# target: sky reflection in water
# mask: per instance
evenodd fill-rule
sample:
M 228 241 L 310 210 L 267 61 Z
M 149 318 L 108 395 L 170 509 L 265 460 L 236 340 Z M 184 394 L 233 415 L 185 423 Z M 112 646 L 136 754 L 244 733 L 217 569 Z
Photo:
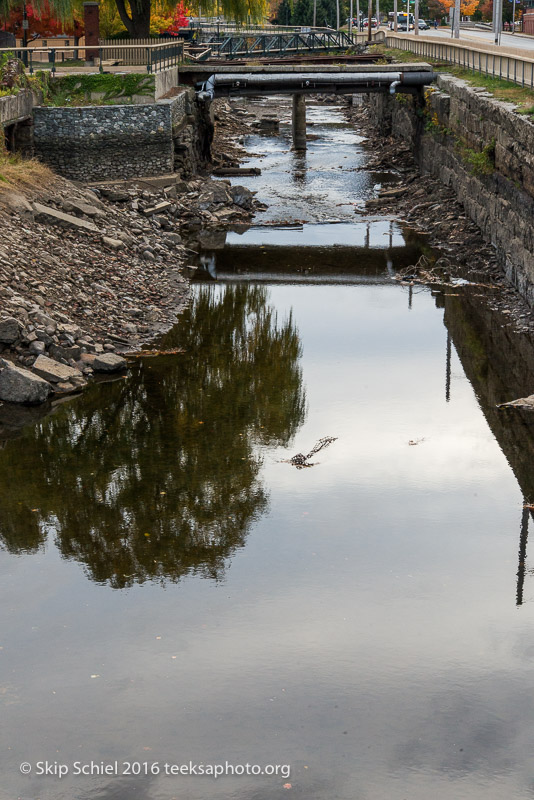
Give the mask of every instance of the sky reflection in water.
M 517 607 L 519 536 L 528 530 L 521 506 L 532 490 L 532 427 L 527 417 L 497 413 L 495 403 L 526 392 L 533 354 L 524 341 L 520 361 L 514 361 L 514 340 L 489 322 L 476 297 L 434 297 L 426 290 L 411 295 L 391 279 L 383 251 L 352 268 L 353 283 L 257 284 L 246 276 L 265 269 L 261 251 L 235 246 L 220 258 L 228 284 L 200 283 L 192 312 L 165 340 L 184 354 L 141 362 L 129 381 L 96 387 L 30 428 L 0 450 L 0 534 L 5 552 L 0 553 L 0 741 L 3 765 L 0 797 L 100 800 L 142 798 L 253 800 L 291 796 L 308 800 L 376 798 L 514 800 L 532 795 L 534 712 L 533 584 L 527 561 Z M 174 778 L 25 778 L 17 772 L 20 761 L 115 760 L 292 764 L 291 791 L 280 777 Z M 324 435 L 339 439 L 315 457 L 316 467 L 299 471 L 282 460 L 309 449 Z M 321 248 L 306 262 L 313 275 L 322 274 Z M 407 258 L 400 248 L 388 257 L 394 270 Z M 347 275 L 346 252 L 334 266 Z M 291 253 L 280 249 L 281 270 Z M 243 279 L 232 284 L 231 269 Z

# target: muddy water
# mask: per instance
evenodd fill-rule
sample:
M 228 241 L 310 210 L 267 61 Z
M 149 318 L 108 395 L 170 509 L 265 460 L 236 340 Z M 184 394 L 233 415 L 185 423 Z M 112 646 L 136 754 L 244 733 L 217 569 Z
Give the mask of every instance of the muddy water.
M 400 266 L 411 263 L 425 245 L 387 220 L 319 226 L 319 200 L 298 208 L 302 227 L 231 235 L 226 250 L 206 250 L 192 307 L 164 342 L 184 352 L 137 363 L 129 379 L 98 386 L 7 440 L 0 452 L 0 694 L 1 798 L 240 800 L 286 797 L 320 799 L 526 798 L 533 794 L 534 681 L 534 584 L 528 555 L 529 511 L 522 504 L 534 498 L 532 422 L 524 413 L 498 412 L 494 404 L 532 391 L 533 351 L 530 341 L 510 335 L 472 290 L 433 295 L 425 289 L 411 293 L 391 278 Z M 330 108 L 320 135 L 347 164 L 365 161 L 364 150 Z M 189 763 L 279 770 L 275 775 L 230 774 L 218 778 L 164 773 Z M 309 459 L 313 467 L 298 469 L 286 461 L 327 435 L 338 439 Z M 355 203 L 366 188 L 333 170 Z M 285 149 L 278 162 L 281 175 L 294 157 Z M 283 149 L 287 130 L 268 147 Z M 20 762 L 30 762 L 31 774 L 21 775 Z

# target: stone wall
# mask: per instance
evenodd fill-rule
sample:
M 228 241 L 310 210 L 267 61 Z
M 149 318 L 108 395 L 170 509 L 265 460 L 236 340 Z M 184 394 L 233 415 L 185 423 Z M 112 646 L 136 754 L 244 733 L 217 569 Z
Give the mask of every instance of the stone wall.
M 396 96 L 370 95 L 370 102 L 376 124 L 381 133 L 404 139 L 412 148 L 421 172 L 432 174 L 454 190 L 469 217 L 477 224 L 485 238 L 495 246 L 499 259 L 508 278 L 529 302 L 534 305 L 534 153 L 534 124 L 526 117 L 514 113 L 514 106 L 496 100 L 485 91 L 450 76 L 439 76 L 437 86 L 426 89 L 424 100 L 405 95 Z
M 175 97 L 152 104 L 74 107 L 35 107 L 34 112 L 34 148 L 36 156 L 60 174 L 71 179 L 85 181 L 128 178 L 166 174 L 177 170 L 191 175 L 206 156 L 194 144 L 196 138 L 195 127 L 204 129 L 205 125 L 191 90 L 184 90 Z

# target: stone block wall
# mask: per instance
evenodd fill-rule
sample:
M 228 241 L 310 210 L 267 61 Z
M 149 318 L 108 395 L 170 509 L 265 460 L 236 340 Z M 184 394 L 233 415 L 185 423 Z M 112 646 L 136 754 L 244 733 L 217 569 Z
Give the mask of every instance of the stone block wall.
M 173 171 L 173 154 L 170 110 L 167 105 L 144 105 L 69 107 L 38 107 L 34 109 L 34 150 L 37 157 L 60 174 L 71 179 L 85 181 L 135 177 L 142 175 L 155 175 Z
M 196 126 L 202 128 L 201 115 L 191 90 L 184 90 L 175 97 L 152 104 L 73 107 L 35 107 L 34 112 L 34 148 L 36 156 L 60 174 L 68 178 L 82 181 L 122 179 L 171 173 L 176 170 L 191 173 L 198 167 L 202 156 L 194 146 Z
M 485 239 L 493 244 L 506 276 L 534 307 L 534 139 L 534 124 L 526 117 L 514 113 L 513 106 L 496 100 L 486 92 L 451 76 L 439 76 L 437 86 L 426 91 L 424 102 L 405 95 L 394 97 L 383 95 L 370 95 L 370 103 L 376 124 L 382 133 L 399 137 L 411 145 L 421 173 L 431 174 L 453 189 L 468 215 L 479 227 Z M 470 157 L 475 153 L 481 153 L 486 148 L 488 154 L 486 175 L 476 170 Z

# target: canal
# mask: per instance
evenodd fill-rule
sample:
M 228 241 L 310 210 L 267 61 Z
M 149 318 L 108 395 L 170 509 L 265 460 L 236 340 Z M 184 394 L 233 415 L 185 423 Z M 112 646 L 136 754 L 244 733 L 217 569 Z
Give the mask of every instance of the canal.
M 335 106 L 311 105 L 312 138 L 305 158 L 290 151 L 289 104 L 280 99 L 281 135 L 246 137 L 251 166 L 261 165 L 262 175 L 246 181 L 268 205 L 249 230 L 203 238 L 191 307 L 159 344 L 171 354 L 136 360 L 128 379 L 92 385 L 83 396 L 58 405 L 52 414 L 17 428 L 5 408 L 0 409 L 0 691 L 1 800 L 171 800 L 264 800 L 286 796 L 308 800 L 428 800 L 498 800 L 531 797 L 534 790 L 534 582 L 527 549 L 534 490 L 532 422 L 526 412 L 497 410 L 497 404 L 532 392 L 534 352 L 530 339 L 511 332 L 477 287 L 409 288 L 395 280 L 396 272 L 430 251 L 427 242 L 392 220 L 355 214 L 380 183 L 392 178 L 365 171 L 366 147 Z M 217 777 L 183 773 L 226 763 L 230 773 Z M 290 462 L 298 452 L 306 456 L 323 437 L 335 439 L 299 465 Z

